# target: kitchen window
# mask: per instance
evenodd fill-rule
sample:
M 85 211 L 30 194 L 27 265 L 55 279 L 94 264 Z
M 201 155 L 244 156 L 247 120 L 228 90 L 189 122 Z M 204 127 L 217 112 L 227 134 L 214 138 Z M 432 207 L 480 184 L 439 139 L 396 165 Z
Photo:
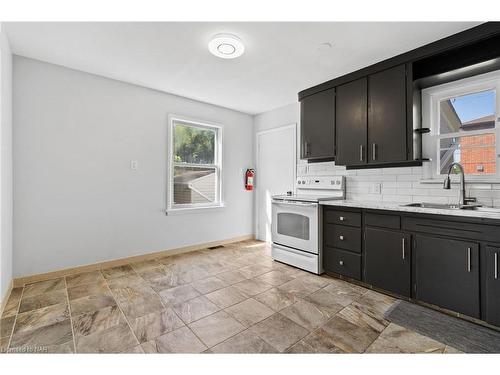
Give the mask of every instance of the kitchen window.
M 221 156 L 222 144 L 222 127 L 218 125 L 175 116 L 169 116 L 169 164 L 168 179 L 167 214 L 185 212 L 198 209 L 222 207 L 222 190 L 221 186 L 222 172 Z
M 422 90 L 423 127 L 429 127 L 431 132 L 423 135 L 423 156 L 432 160 L 430 166 L 432 170 L 431 177 L 438 179 L 447 174 L 450 166 L 454 162 L 460 163 L 463 167 L 469 181 L 500 181 L 500 165 L 498 165 L 498 155 L 500 155 L 498 110 L 500 106 L 500 72 L 494 72 Z

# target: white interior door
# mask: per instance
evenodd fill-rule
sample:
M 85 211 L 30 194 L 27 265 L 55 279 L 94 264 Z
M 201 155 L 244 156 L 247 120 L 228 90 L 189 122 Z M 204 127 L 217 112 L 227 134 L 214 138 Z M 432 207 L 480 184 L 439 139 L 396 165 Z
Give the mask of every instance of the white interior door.
M 257 133 L 257 159 L 256 182 L 257 204 L 256 210 L 257 222 L 257 238 L 264 241 L 271 242 L 271 196 L 279 194 L 284 194 L 288 191 L 293 191 L 294 187 L 296 170 L 296 125 L 295 124 Z

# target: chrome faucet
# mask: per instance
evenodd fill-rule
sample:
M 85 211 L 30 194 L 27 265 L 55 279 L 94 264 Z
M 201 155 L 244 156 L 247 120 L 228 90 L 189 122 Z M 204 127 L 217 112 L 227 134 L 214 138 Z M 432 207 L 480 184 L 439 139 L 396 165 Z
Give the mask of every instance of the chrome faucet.
M 460 182 L 461 186 L 460 190 L 459 205 L 464 206 L 471 202 L 476 202 L 476 198 L 470 197 L 466 197 L 465 184 L 465 176 L 463 166 L 459 163 L 455 162 L 450 165 L 447 176 L 444 181 L 443 185 L 443 189 L 450 189 L 451 187 L 450 173 L 454 167 L 458 167 L 460 174 Z

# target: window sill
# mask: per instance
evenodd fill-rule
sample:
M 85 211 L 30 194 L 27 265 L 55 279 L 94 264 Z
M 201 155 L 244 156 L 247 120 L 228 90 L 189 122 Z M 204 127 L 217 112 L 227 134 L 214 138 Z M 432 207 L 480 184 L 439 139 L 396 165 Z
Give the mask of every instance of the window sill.
M 167 209 L 165 212 L 167 216 L 181 215 L 185 214 L 189 214 L 202 213 L 210 211 L 217 211 L 225 209 L 225 204 L 220 204 L 222 205 L 213 206 L 193 207 L 187 208 L 171 209 Z

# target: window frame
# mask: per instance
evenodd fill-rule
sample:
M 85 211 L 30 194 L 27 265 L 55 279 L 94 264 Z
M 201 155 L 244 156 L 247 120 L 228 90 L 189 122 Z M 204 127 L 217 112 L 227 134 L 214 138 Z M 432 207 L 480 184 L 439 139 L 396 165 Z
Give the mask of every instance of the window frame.
M 216 209 L 225 207 L 223 196 L 223 167 L 222 162 L 223 140 L 223 125 L 207 121 L 195 119 L 185 116 L 169 114 L 168 119 L 167 152 L 168 156 L 167 169 L 167 207 L 166 211 L 167 215 L 192 212 L 209 209 Z M 216 188 L 215 200 L 211 203 L 174 204 L 174 166 L 215 168 Z M 195 128 L 211 130 L 215 132 L 214 153 L 214 164 L 179 163 L 174 161 L 174 127 L 176 123 L 183 125 L 191 126 Z
M 487 182 L 500 183 L 500 125 L 499 121 L 500 103 L 500 71 L 492 72 L 447 83 L 422 90 L 422 124 L 424 128 L 430 128 L 430 132 L 422 135 L 422 153 L 424 158 L 430 159 L 431 170 L 430 175 L 431 179 L 442 180 L 447 174 L 440 174 L 440 139 L 445 138 L 460 137 L 495 133 L 496 174 L 492 174 L 474 175 L 470 174 L 466 175 L 467 181 L 474 182 Z M 440 102 L 454 97 L 492 90 L 495 91 L 495 128 L 443 134 L 439 134 L 440 118 Z M 457 181 L 460 177 L 452 175 L 452 180 Z

